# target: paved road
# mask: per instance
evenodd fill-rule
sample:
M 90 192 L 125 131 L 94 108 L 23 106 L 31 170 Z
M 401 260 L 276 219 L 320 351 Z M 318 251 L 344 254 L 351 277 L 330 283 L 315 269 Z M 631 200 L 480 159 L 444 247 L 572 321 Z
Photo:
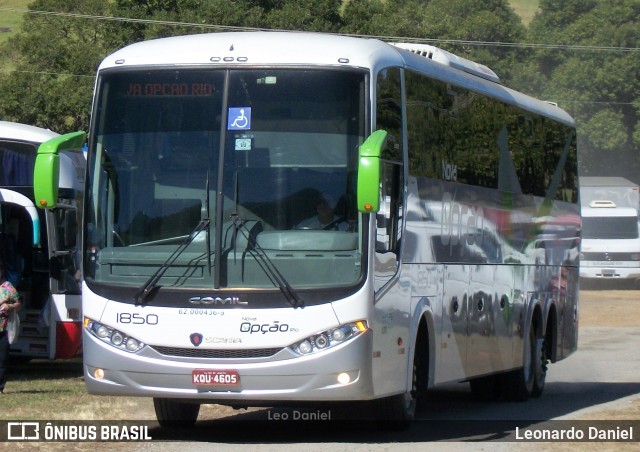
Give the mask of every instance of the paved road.
M 593 419 L 593 413 L 608 406 L 626 407 L 629 399 L 640 398 L 640 328 L 613 328 L 592 327 L 580 329 L 579 352 L 550 367 L 543 397 L 522 403 L 492 402 L 477 401 L 471 395 L 467 384 L 457 384 L 440 388 L 432 393 L 429 409 L 420 412 L 417 420 L 408 430 L 401 432 L 385 432 L 367 425 L 336 422 L 330 424 L 297 422 L 287 423 L 274 420 L 276 413 L 287 413 L 292 417 L 292 411 L 266 410 L 248 413 L 240 412 L 226 419 L 199 421 L 195 429 L 188 432 L 168 434 L 157 430 L 150 431 L 155 440 L 153 444 L 139 445 L 141 449 L 196 451 L 213 447 L 218 451 L 243 449 L 261 451 L 342 450 L 401 451 L 427 447 L 427 443 L 436 442 L 439 450 L 460 450 L 513 449 L 514 443 L 499 442 L 509 436 L 512 422 L 529 429 L 545 428 L 549 420 Z M 259 418 L 262 422 L 235 422 Z M 489 447 L 487 441 L 496 441 Z M 187 434 L 191 441 L 184 441 Z M 562 422 L 551 422 L 556 426 Z

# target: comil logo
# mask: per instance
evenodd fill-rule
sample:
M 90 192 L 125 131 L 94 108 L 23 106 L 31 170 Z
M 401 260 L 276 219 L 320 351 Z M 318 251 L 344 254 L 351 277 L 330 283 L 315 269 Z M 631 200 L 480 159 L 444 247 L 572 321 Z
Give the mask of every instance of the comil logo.
M 213 297 L 209 296 L 207 297 L 191 297 L 189 300 L 190 303 L 196 305 L 248 305 L 248 302 L 240 300 L 239 297 L 228 297 L 224 298 L 220 297 Z

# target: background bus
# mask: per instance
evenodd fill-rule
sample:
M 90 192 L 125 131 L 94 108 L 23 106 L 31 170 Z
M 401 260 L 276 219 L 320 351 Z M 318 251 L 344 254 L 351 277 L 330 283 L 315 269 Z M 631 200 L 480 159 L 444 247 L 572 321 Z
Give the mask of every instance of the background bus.
M 612 177 L 586 176 L 580 178 L 580 199 L 582 207 L 597 207 L 599 201 L 604 202 L 606 207 L 606 203 L 612 203 L 618 207 L 626 207 L 635 209 L 637 212 L 640 208 L 640 186 L 630 180 L 620 177 Z
M 11 356 L 23 358 L 71 358 L 81 353 L 81 304 L 79 274 L 77 266 L 78 208 L 81 204 L 84 185 L 85 160 L 82 153 L 69 151 L 62 153 L 59 162 L 59 189 L 58 208 L 51 210 L 38 210 L 35 206 L 33 187 L 34 164 L 38 147 L 41 143 L 59 135 L 52 131 L 23 124 L 0 121 L 0 258 L 4 262 L 9 278 L 19 291 L 23 300 L 23 308 L 20 312 L 21 324 L 19 340 L 10 346 Z
M 83 252 L 83 357 L 87 389 L 94 394 L 153 397 L 160 424 L 195 423 L 201 403 L 217 403 L 240 407 L 346 402 L 371 404 L 377 420 L 411 420 L 428 387 L 454 381 L 471 382 L 471 389 L 482 397 L 502 395 L 518 401 L 542 394 L 548 363 L 563 359 L 577 348 L 579 215 L 577 166 L 574 122 L 563 110 L 506 88 L 490 69 L 430 46 L 392 45 L 376 40 L 307 33 L 221 33 L 170 38 L 135 44 L 108 56 L 99 67 L 90 133 Z M 81 147 L 85 134 L 78 132 L 49 148 Z M 318 229 L 308 229 L 306 219 L 317 215 Z M 323 220 L 328 206 L 334 213 Z
M 585 286 L 601 283 L 615 284 L 620 287 L 624 285 L 636 288 L 640 287 L 640 224 L 636 208 L 621 206 L 610 200 L 599 199 L 591 202 L 589 206 L 582 206 L 583 228 L 583 237 L 581 247 L 580 275 Z

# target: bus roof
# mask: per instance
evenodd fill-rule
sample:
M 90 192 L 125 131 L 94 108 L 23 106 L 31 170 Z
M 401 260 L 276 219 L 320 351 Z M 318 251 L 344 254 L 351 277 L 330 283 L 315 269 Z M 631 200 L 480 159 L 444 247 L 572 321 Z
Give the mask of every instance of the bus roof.
M 51 130 L 29 125 L 14 122 L 4 121 L 0 121 L 0 139 L 36 143 L 41 143 L 59 135 Z
M 52 138 L 59 136 L 59 134 L 50 130 L 20 123 L 5 121 L 0 121 L 0 140 L 27 143 L 38 145 Z M 82 189 L 84 181 L 84 170 L 86 163 L 84 154 L 73 151 L 65 151 L 60 154 L 59 188 Z
M 580 187 L 623 187 L 638 188 L 638 184 L 631 181 L 627 179 L 622 177 L 608 176 L 584 176 L 580 178 Z
M 451 55 L 456 60 L 450 64 L 420 53 L 415 53 L 414 46 L 398 43 L 394 45 L 377 39 L 351 37 L 338 35 L 308 32 L 255 31 L 251 32 L 228 32 L 178 36 L 139 42 L 120 49 L 103 60 L 98 70 L 152 65 L 167 67 L 176 66 L 213 67 L 276 66 L 314 66 L 359 68 L 370 69 L 374 73 L 385 67 L 402 67 L 411 69 L 440 80 L 450 82 L 533 112 L 547 116 L 574 127 L 574 120 L 560 108 L 547 102 L 541 101 L 498 84 L 499 78 L 486 67 L 475 63 L 464 65 L 459 61 L 468 61 L 443 51 L 437 54 L 441 56 Z M 470 69 L 476 64 L 477 70 Z

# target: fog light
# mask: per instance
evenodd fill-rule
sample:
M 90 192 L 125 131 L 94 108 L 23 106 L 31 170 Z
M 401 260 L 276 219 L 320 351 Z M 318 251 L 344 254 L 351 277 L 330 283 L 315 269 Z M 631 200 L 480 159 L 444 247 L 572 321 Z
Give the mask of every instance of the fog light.
M 104 379 L 105 373 L 104 375 L 104 370 L 100 368 L 96 368 L 93 373 L 94 377 L 99 380 L 100 380 Z
M 341 373 L 337 375 L 337 380 L 340 384 L 345 385 L 350 383 L 351 379 L 348 373 Z

